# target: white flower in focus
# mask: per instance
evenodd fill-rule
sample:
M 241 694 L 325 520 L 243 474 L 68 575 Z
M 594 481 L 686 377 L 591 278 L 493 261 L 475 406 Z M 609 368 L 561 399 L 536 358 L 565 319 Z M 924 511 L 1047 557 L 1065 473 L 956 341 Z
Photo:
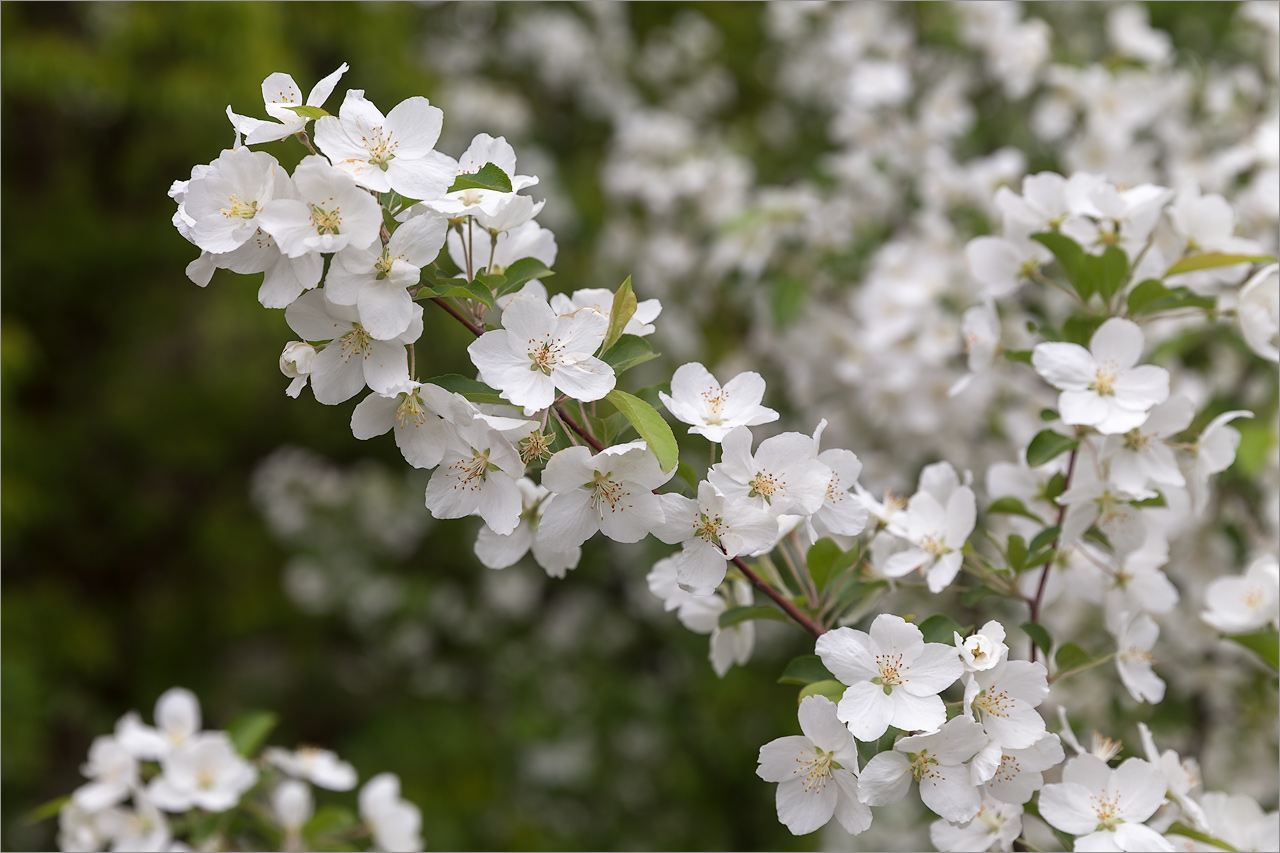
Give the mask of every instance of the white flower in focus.
M 136 757 L 143 760 L 158 760 L 172 750 L 184 745 L 200 732 L 202 721 L 198 698 L 191 691 L 184 688 L 174 687 L 164 692 L 157 700 L 154 710 L 155 728 L 145 726 L 134 712 L 125 715 L 117 725 L 116 732 L 117 740 Z
M 161 759 L 162 773 L 151 780 L 146 791 L 157 806 L 169 812 L 183 812 L 193 807 L 212 812 L 223 812 L 235 806 L 243 794 L 257 782 L 258 772 L 250 763 L 238 755 L 226 732 L 205 732 L 191 738 Z
M 757 425 L 774 421 L 779 417 L 777 412 L 760 405 L 765 389 L 764 379 L 754 372 L 745 372 L 737 375 L 722 387 L 716 378 L 699 363 L 686 363 L 677 369 L 671 379 L 671 395 L 659 392 L 661 401 L 676 419 L 692 426 L 689 432 L 702 435 L 711 441 L 719 443 L 734 427 Z
M 323 289 L 306 292 L 286 309 L 285 318 L 291 329 L 305 340 L 329 342 L 317 354 L 311 366 L 311 382 L 316 399 L 327 406 L 345 402 L 367 386 L 376 392 L 384 393 L 409 381 L 406 345 L 417 340 L 422 335 L 422 308 L 416 304 L 414 319 L 406 332 L 390 340 L 375 340 L 359 322 L 357 309 L 331 304 Z
M 1195 414 L 1194 404 L 1186 397 L 1179 394 L 1154 407 L 1144 423 L 1124 434 L 1107 436 L 1099 455 L 1110 462 L 1109 479 L 1119 490 L 1141 498 L 1155 497 L 1155 491 L 1149 488 L 1149 484 L 1170 487 L 1183 487 L 1186 481 L 1178 466 L 1173 451 L 1166 443 L 1169 438 L 1189 428 Z
M 1132 616 L 1124 612 L 1117 611 L 1107 614 L 1107 628 L 1117 641 L 1116 668 L 1123 684 L 1136 701 L 1157 704 L 1163 700 L 1166 687 L 1165 683 L 1153 670 L 1154 658 L 1151 652 L 1159 635 L 1159 626 L 1146 612 Z
M 862 470 L 862 463 L 852 451 L 835 448 L 819 452 L 821 436 L 828 422 L 824 418 L 815 430 L 813 437 L 813 452 L 817 454 L 817 461 L 826 467 L 828 472 L 824 500 L 817 510 L 806 521 L 810 539 L 815 541 L 819 538 L 832 535 L 854 536 L 864 531 L 869 515 L 866 504 L 855 494 L 849 492 L 858 487 L 858 478 Z
M 190 222 L 189 239 L 204 251 L 216 254 L 231 252 L 253 237 L 260 225 L 259 217 L 266 204 L 272 200 L 277 181 L 277 171 L 284 171 L 275 158 L 264 152 L 257 152 L 241 147 L 224 151 L 199 178 L 194 178 L 188 183 L 181 205 L 186 219 Z
M 274 198 L 258 215 L 259 226 L 276 240 L 281 251 L 291 259 L 309 254 L 337 252 L 349 246 L 369 247 L 377 240 L 382 223 L 381 208 L 371 195 L 358 187 L 350 177 L 332 166 L 323 157 L 312 155 L 303 159 L 292 175 L 299 198 Z
M 381 773 L 370 779 L 359 792 L 359 814 L 372 834 L 376 849 L 393 853 L 415 853 L 424 849 L 421 834 L 421 812 L 415 805 L 400 797 L 400 782 L 397 775 L 390 773 Z
M 1047 671 L 1042 663 L 1007 659 L 993 668 L 972 673 L 966 677 L 964 706 L 965 714 L 977 720 L 992 741 L 1002 749 L 1024 749 L 1032 746 L 1046 733 L 1044 720 L 1035 709 L 1048 694 Z
M 988 796 L 982 802 L 977 814 L 967 823 L 956 824 L 940 819 L 930 824 L 930 840 L 939 851 L 954 851 L 958 853 L 993 850 L 1011 851 L 1013 842 L 1022 834 L 1022 806 L 992 799 Z
M 1239 294 L 1237 311 L 1242 333 L 1251 349 L 1261 357 L 1274 362 L 1280 361 L 1280 265 L 1273 264 L 1258 271 L 1243 286 Z
M 531 220 L 508 229 L 504 228 L 494 237 L 488 232 L 468 222 L 465 236 L 456 228 L 450 229 L 447 236 L 447 245 L 449 256 L 460 270 L 467 270 L 468 245 L 471 247 L 472 260 L 474 269 L 484 267 L 492 274 L 504 274 L 507 268 L 516 261 L 528 257 L 540 260 L 549 268 L 554 266 L 559 251 L 552 231 Z M 538 280 L 531 280 L 519 292 L 499 298 L 498 306 L 505 309 L 507 303 L 534 284 Z M 538 282 L 532 294 L 546 301 L 548 295 Z M 506 209 L 512 211 L 516 204 Z
M 278 784 L 271 792 L 270 799 L 272 814 L 278 824 L 285 831 L 284 850 L 303 850 L 302 829 L 314 814 L 314 802 L 310 786 L 304 782 L 293 779 L 286 779 Z
M 137 785 L 139 780 L 137 758 L 114 737 L 100 736 L 95 738 L 91 745 L 87 762 L 80 767 L 81 773 L 92 781 L 77 788 L 72 795 L 72 800 L 79 808 L 89 812 L 96 812 L 124 801 Z
M 675 494 L 660 495 L 666 520 L 662 526 L 653 531 L 660 540 L 669 544 L 683 543 L 683 550 L 675 558 L 679 585 L 686 590 L 703 596 L 712 594 L 724 579 L 727 570 L 726 561 L 740 555 L 756 552 L 773 544 L 778 536 L 778 523 L 769 513 L 745 502 L 732 501 L 717 491 L 710 482 L 702 481 L 699 485 L 697 501 Z
M 408 327 L 414 315 L 414 302 L 407 288 L 417 285 L 422 269 L 435 259 L 444 243 L 447 224 L 440 216 L 425 215 L 416 217 L 397 227 L 386 247 L 377 242 L 368 247 L 348 246 L 333 257 L 325 283 L 325 290 L 332 304 L 357 306 L 361 323 L 376 340 L 387 340 L 402 334 Z
M 939 693 L 958 679 L 965 670 L 953 646 L 937 643 L 925 643 L 920 628 L 892 614 L 881 614 L 873 622 L 868 633 L 844 627 L 825 633 L 816 640 L 816 652 L 830 672 L 847 687 L 838 706 L 839 717 L 859 741 L 871 741 L 881 736 L 891 726 L 906 731 L 936 731 L 946 720 L 945 707 Z
M 478 514 L 494 532 L 503 535 L 512 533 L 519 524 L 522 511 L 521 495 L 517 482 L 524 475 L 524 465 L 516 449 L 505 435 L 477 417 L 472 423 L 459 425 L 449 434 L 444 456 L 426 488 L 425 503 L 434 518 L 441 519 L 458 518 Z
M 1205 609 L 1200 616 L 1207 624 L 1226 634 L 1240 634 L 1263 629 L 1267 626 L 1280 624 L 1280 565 L 1275 556 L 1265 555 L 1254 559 L 1243 576 L 1220 577 L 1211 582 L 1205 590 Z
M 562 548 L 579 546 L 598 531 L 617 542 L 632 543 L 639 541 L 664 523 L 665 517 L 661 502 L 653 490 L 670 480 L 675 471 L 663 473 L 656 458 L 643 440 L 607 448 L 594 456 L 588 447 L 574 446 L 557 452 L 546 464 L 541 483 L 557 496 L 543 513 L 538 529 L 538 538 Z
M 1035 792 L 1044 786 L 1043 772 L 1063 762 L 1065 754 L 1058 735 L 1046 733 L 1031 746 L 1023 749 L 1002 749 L 998 766 L 990 779 L 985 784 L 987 795 L 1001 801 L 1018 804 L 1027 803 Z
M 581 545 L 568 548 L 562 547 L 560 543 L 542 539 L 536 535 L 542 515 L 554 499 L 547 489 L 526 477 L 517 482 L 522 502 L 522 511 L 519 524 L 513 532 L 505 535 L 496 533 L 485 524 L 478 532 L 474 550 L 481 563 L 491 569 L 501 569 L 513 565 L 532 549 L 535 560 L 550 577 L 563 578 L 567 571 L 576 567 L 581 557 Z
M 953 632 L 954 642 L 966 672 L 986 671 L 998 665 L 1008 655 L 1008 646 L 1004 643 L 1006 631 L 1000 623 L 993 620 L 983 625 L 978 631 L 966 638 L 961 638 L 959 634 Z
M 970 774 L 965 764 L 988 742 L 980 725 L 966 717 L 960 716 L 949 720 L 934 733 L 900 738 L 892 750 L 879 753 L 865 765 L 859 779 L 858 799 L 871 806 L 885 806 L 897 802 L 907 795 L 913 779 L 919 782 L 919 793 L 924 804 L 940 816 L 953 823 L 964 823 L 973 819 L 981 808 L 982 796 L 970 780 Z
M 306 780 L 322 788 L 335 791 L 345 791 L 353 789 L 357 782 L 357 774 L 352 765 L 342 760 L 332 751 L 310 746 L 301 746 L 295 751 L 274 747 L 267 748 L 262 755 L 266 761 L 294 778 Z
M 360 402 L 352 412 L 351 423 L 353 434 L 357 439 L 366 440 L 392 431 L 405 460 L 414 468 L 429 469 L 436 467 L 443 458 L 451 428 L 444 418 L 453 408 L 452 394 L 435 385 L 408 381 L 390 386 L 382 393 L 373 393 Z
M 504 398 L 523 408 L 527 416 L 552 406 L 558 390 L 576 399 L 589 402 L 603 398 L 613 389 L 616 381 L 612 367 L 594 356 L 602 343 L 607 330 L 607 319 L 597 311 L 585 309 L 559 317 L 544 300 L 525 294 L 508 303 L 502 314 L 503 329 L 489 330 L 469 346 L 468 351 L 483 380 L 501 391 Z
M 890 532 L 908 540 L 912 547 L 891 556 L 879 570 L 887 577 L 901 577 L 917 569 L 924 571 L 929 590 L 935 594 L 946 588 L 958 574 L 963 560 L 962 547 L 976 525 L 976 501 L 973 491 L 967 486 L 961 486 L 952 493 L 945 507 L 928 491 L 920 491 L 909 500 L 905 514 L 896 517 Z
M 588 288 L 576 290 L 570 295 L 556 294 L 551 297 L 550 305 L 559 314 L 569 314 L 581 308 L 590 308 L 598 311 L 608 318 L 612 308 L 614 293 L 604 288 Z M 659 299 L 646 299 L 638 302 L 635 311 L 623 329 L 623 333 L 642 337 L 652 334 L 655 330 L 653 322 L 663 310 Z
M 484 219 L 502 216 L 511 205 L 531 204 L 531 199 L 516 195 L 520 190 L 538 183 L 537 177 L 515 174 L 516 156 L 513 148 L 504 137 L 495 138 L 486 133 L 476 135 L 456 165 L 456 177 L 475 174 L 490 162 L 501 169 L 511 182 L 512 192 L 506 193 L 488 189 L 472 188 L 447 193 L 441 197 L 424 200 L 423 206 L 436 211 L 452 221 L 468 215 Z M 490 221 L 481 223 L 495 231 L 508 230 L 505 228 L 495 228 Z M 537 213 L 527 214 L 526 219 Z
M 292 380 L 286 390 L 286 394 L 292 398 L 297 398 L 307 383 L 317 352 L 313 346 L 305 342 L 297 341 L 290 341 L 285 347 L 281 354 L 279 361 L 279 366 L 282 373 Z
M 420 200 L 437 199 L 444 195 L 455 180 L 457 165 L 453 159 L 433 149 L 443 126 L 443 112 L 421 96 L 411 97 L 400 103 L 385 116 L 364 96 L 364 90 L 348 90 L 337 117 L 326 116 L 316 120 L 315 143 L 336 167 L 363 187 L 376 192 L 394 191 L 407 198 Z
M 859 800 L 857 794 L 858 755 L 855 741 L 837 718 L 835 704 L 825 697 L 812 695 L 801 700 L 798 715 L 803 735 L 778 738 L 760 748 L 757 776 L 766 781 L 778 783 L 776 798 L 778 819 L 796 836 L 815 831 L 828 823 L 833 815 L 846 831 L 856 835 L 868 828 L 872 819 L 871 809 Z
M 1143 332 L 1134 322 L 1120 318 L 1111 318 L 1102 324 L 1092 336 L 1088 350 L 1076 344 L 1060 342 L 1041 343 L 1034 348 L 1032 362 L 1035 369 L 1044 379 L 1062 391 L 1059 400 L 1060 415 L 1065 424 L 1092 426 L 1105 435 L 1125 433 L 1142 425 L 1152 407 L 1168 399 L 1169 375 L 1165 369 L 1151 365 L 1135 366 L 1144 346 Z
M 1149 762 L 1132 757 L 1113 770 L 1097 757 L 1087 754 L 1071 759 L 1065 766 L 1061 783 L 1046 785 L 1040 793 L 1039 812 L 1051 826 L 1076 837 L 1076 850 L 1173 851 L 1172 845 L 1157 832 L 1144 824 L 1165 801 L 1166 782 L 1160 770 Z
M 345 61 L 339 68 L 315 84 L 303 103 L 300 89 L 290 75 L 278 72 L 269 75 L 262 83 L 262 91 L 266 112 L 278 121 L 265 121 L 235 114 L 228 105 L 227 114 L 238 134 L 242 134 L 246 145 L 277 141 L 303 131 L 309 120 L 290 108 L 300 106 L 321 107 L 332 92 L 341 76 L 349 69 Z
M 752 604 L 753 598 L 750 584 L 743 580 L 721 585 L 714 595 L 698 596 L 680 589 L 675 558 L 659 560 L 646 578 L 651 592 L 663 599 L 666 610 L 678 609 L 678 618 L 683 626 L 696 633 L 710 635 L 708 656 L 718 677 L 723 677 L 733 665 L 745 665 L 750 659 L 755 644 L 755 627 L 753 620 L 745 620 L 727 628 L 720 628 L 719 617 L 732 606 L 746 606 Z
M 723 460 L 710 468 L 708 479 L 729 501 L 743 502 L 764 510 L 774 517 L 789 514 L 808 516 L 816 512 L 824 505 L 826 489 L 831 479 L 831 470 L 817 460 L 812 437 L 793 432 L 773 436 L 761 442 L 754 455 L 751 451 L 752 435 L 747 426 L 739 426 L 727 433 L 722 440 Z

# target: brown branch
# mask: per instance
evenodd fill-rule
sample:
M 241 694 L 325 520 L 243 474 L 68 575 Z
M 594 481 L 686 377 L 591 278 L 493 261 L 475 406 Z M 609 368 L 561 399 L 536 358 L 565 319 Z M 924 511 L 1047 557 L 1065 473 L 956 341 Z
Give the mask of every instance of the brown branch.
M 824 633 L 824 629 L 815 623 L 782 594 L 755 574 L 740 557 L 733 557 L 732 562 L 753 586 L 774 601 L 790 618 L 807 631 L 817 637 Z
M 436 304 L 460 322 L 477 337 L 484 335 L 484 329 L 465 317 L 452 305 L 440 297 L 433 297 L 429 300 Z
M 1034 599 L 1030 603 L 1030 622 L 1038 624 L 1043 599 L 1047 586 L 1047 581 L 1057 556 L 1057 552 L 1062 535 L 1061 527 L 1065 518 L 1066 505 L 1060 505 L 1056 522 L 1058 533 L 1051 545 L 1052 557 L 1045 565 L 1042 572 Z M 1070 453 L 1064 484 L 1064 491 L 1070 488 L 1079 449 L 1077 445 Z M 1030 662 L 1035 662 L 1037 657 L 1037 647 L 1033 641 L 1030 651 Z

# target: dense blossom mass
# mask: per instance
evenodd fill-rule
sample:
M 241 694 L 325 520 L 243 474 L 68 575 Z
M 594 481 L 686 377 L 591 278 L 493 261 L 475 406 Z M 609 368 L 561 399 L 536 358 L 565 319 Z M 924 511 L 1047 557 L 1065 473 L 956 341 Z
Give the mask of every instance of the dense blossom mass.
M 1179 533 L 1214 513 L 1211 483 L 1235 462 L 1252 412 L 1189 369 L 1228 339 L 1236 375 L 1275 378 L 1278 278 L 1272 244 L 1237 234 L 1241 220 L 1275 222 L 1275 159 L 1257 141 L 1238 144 L 1233 165 L 1193 164 L 1161 183 L 1140 140 L 1166 106 L 1155 84 L 1172 48 L 1133 5 L 1116 7 L 1107 31 L 1123 71 L 1053 66 L 1047 27 L 1014 4 L 959 4 L 959 37 L 1008 100 L 1036 97 L 1032 122 L 1044 141 L 1063 145 L 1070 174 L 1028 171 L 1015 150 L 960 165 L 946 147 L 927 147 L 936 184 L 917 187 L 923 210 L 866 260 L 866 279 L 848 302 L 771 339 L 769 357 L 782 361 L 798 431 L 776 431 L 762 373 L 682 363 L 657 387 L 628 386 L 627 371 L 650 360 L 668 322 L 685 329 L 698 310 L 659 267 L 655 248 L 622 285 L 547 294 L 558 247 L 508 139 L 479 132 L 457 161 L 439 150 L 444 114 L 415 95 L 384 113 L 359 90 L 348 90 L 335 116 L 324 107 L 346 64 L 302 97 L 291 77 L 275 73 L 262 84 L 268 121 L 231 113 L 235 144 L 172 188 L 175 228 L 201 251 L 187 275 L 204 287 L 217 269 L 265 275 L 258 301 L 283 313 L 295 335 L 279 358 L 292 398 L 307 388 L 325 406 L 350 402 L 356 439 L 394 440 L 409 466 L 431 472 L 421 500 L 434 519 L 479 518 L 475 554 L 490 569 L 509 568 L 529 553 L 550 577 L 565 577 L 593 538 L 666 550 L 646 578 L 649 590 L 689 629 L 707 635 L 716 674 L 749 661 L 758 639 L 752 620 L 781 617 L 813 635 L 813 653 L 791 661 L 782 680 L 801 685 L 797 734 L 761 746 L 757 775 L 776 786 L 777 819 L 796 835 L 834 823 L 854 835 L 874 830 L 877 811 L 914 797 L 937 817 L 928 834 L 939 850 L 1037 848 L 1064 843 L 1078 850 L 1265 849 L 1280 844 L 1280 815 L 1242 794 L 1195 793 L 1199 781 L 1142 726 L 1144 754 L 1123 757 L 1104 736 L 1084 751 L 1062 712 L 1102 714 L 1068 690 L 1090 678 L 1108 702 L 1159 705 L 1183 640 L 1161 630 L 1184 597 L 1220 639 L 1233 638 L 1274 668 L 1280 587 L 1273 539 L 1235 525 L 1240 571 L 1218 571 L 1208 585 L 1170 576 Z M 688 193 L 719 228 L 710 263 L 752 285 L 785 243 L 829 251 L 881 203 L 896 210 L 891 180 L 924 139 L 958 139 L 976 122 L 962 76 L 925 84 L 916 115 L 905 118 L 913 83 L 906 38 L 879 4 L 776 4 L 769 10 L 773 38 L 818 41 L 787 59 L 788 85 L 816 102 L 837 100 L 832 135 L 850 146 L 829 163 L 863 212 L 804 188 L 751 198 L 750 216 L 728 223 L 734 171 L 708 153 L 680 179 L 642 151 L 665 125 L 653 120 L 618 143 L 638 150 L 611 174 L 610 192 L 667 213 Z M 163 813 L 233 810 L 271 773 L 269 813 L 287 845 L 310 844 L 311 788 L 352 789 L 355 771 L 327 751 L 269 751 L 255 764 L 234 734 L 202 732 L 194 696 L 163 696 L 152 729 L 132 715 L 92 746 L 84 784 L 61 812 L 63 849 L 165 849 L 172 839 Z M 894 493 L 876 448 L 821 447 L 834 432 L 812 393 L 827 368 L 894 437 L 970 435 L 992 400 L 1004 400 L 980 455 L 912 461 L 895 478 L 914 487 Z M 421 849 L 421 816 L 386 773 L 360 791 L 359 814 L 379 850 Z M 471 376 L 437 375 L 414 352 L 428 327 L 447 322 L 468 329 Z M 857 57 L 834 95 L 810 60 L 822 53 Z M 308 150 L 292 175 L 260 144 L 293 138 Z M 966 205 L 995 231 L 963 240 L 946 215 Z M 977 484 L 968 463 L 986 458 Z M 1045 719 L 1059 705 L 1057 732 Z

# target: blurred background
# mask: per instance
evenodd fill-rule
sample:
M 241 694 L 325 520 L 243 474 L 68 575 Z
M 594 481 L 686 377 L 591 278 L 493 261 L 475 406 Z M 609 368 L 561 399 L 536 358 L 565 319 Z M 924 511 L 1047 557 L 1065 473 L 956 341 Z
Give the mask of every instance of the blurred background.
M 195 690 L 210 728 L 256 708 L 281 715 L 271 743 L 331 747 L 363 773 L 398 772 L 432 849 L 814 849 L 821 837 L 793 839 L 774 817 L 774 789 L 753 776 L 759 745 L 795 730 L 795 688 L 774 683 L 789 657 L 811 650 L 797 630 L 762 622 L 755 660 L 716 679 L 703 637 L 686 632 L 645 590 L 644 575 L 661 551 L 593 542 L 567 580 L 550 580 L 530 559 L 499 573 L 482 568 L 470 552 L 478 521 L 433 524 L 421 504 L 425 477 L 405 466 L 392 442 L 351 438 L 350 407 L 287 399 L 276 359 L 291 334 L 282 314 L 256 305 L 257 280 L 220 271 L 203 291 L 183 275 L 197 252 L 172 228 L 169 187 L 233 142 L 224 107 L 259 117 L 262 78 L 288 71 L 305 91 L 344 61 L 352 66 L 327 106 L 357 87 L 384 110 L 415 94 L 445 109 L 441 150 L 456 157 L 481 130 L 512 140 L 560 248 L 552 291 L 614 286 L 633 273 L 639 297 L 662 296 L 667 307 L 650 382 L 695 356 L 731 375 L 749 365 L 773 379 L 784 426 L 812 431 L 809 412 L 852 391 L 821 387 L 785 358 L 766 363 L 828 293 L 850 293 L 871 267 L 872 252 L 930 202 L 919 186 L 881 204 L 856 192 L 893 193 L 894 163 L 880 169 L 890 188 L 841 189 L 851 166 L 834 155 L 869 143 L 859 125 L 841 132 L 817 71 L 794 65 L 806 38 L 824 28 L 822 4 L 652 3 L 610 4 L 100 4 L 6 3 L 0 7 L 2 121 L 0 387 L 3 439 L 0 841 L 7 850 L 51 847 L 55 821 L 26 822 L 29 810 L 76 787 L 90 741 L 130 708 L 149 716 L 157 695 L 175 684 Z M 1086 156 L 1029 130 L 1019 94 L 966 32 L 967 18 L 938 5 L 870 4 L 827 36 L 816 62 L 891 49 L 918 61 L 920 79 L 948 77 L 952 54 L 976 69 L 956 101 L 969 109 L 944 147 L 959 162 L 988 158 L 984 198 L 997 183 Z M 1157 3 L 1141 7 L 1172 41 L 1167 53 L 1200 85 L 1213 68 L 1264 68 L 1275 36 L 1233 3 Z M 1144 67 L 1100 42 L 1104 12 L 1051 3 L 1026 9 L 1051 47 L 1042 60 Z M 1274 96 L 1274 75 L 1258 69 L 1196 133 L 1238 145 Z M 468 372 L 465 331 L 432 314 L 417 356 L 437 373 Z M 923 460 L 969 440 L 923 422 L 919 440 L 893 458 L 908 483 Z M 1265 417 L 1236 483 L 1245 500 L 1274 452 L 1273 430 Z M 834 413 L 835 436 L 862 455 L 901 434 L 885 427 L 851 440 L 857 422 Z M 963 234 L 983 233 L 990 213 L 962 199 Z M 304 152 L 292 140 L 266 148 L 291 167 Z M 1274 689 L 1267 681 L 1255 713 L 1274 715 Z M 1153 178 L 1171 179 L 1163 153 L 1148 164 Z M 1223 177 L 1243 195 L 1253 171 Z M 1274 416 L 1275 382 L 1256 395 Z M 812 370 L 829 364 L 802 352 Z

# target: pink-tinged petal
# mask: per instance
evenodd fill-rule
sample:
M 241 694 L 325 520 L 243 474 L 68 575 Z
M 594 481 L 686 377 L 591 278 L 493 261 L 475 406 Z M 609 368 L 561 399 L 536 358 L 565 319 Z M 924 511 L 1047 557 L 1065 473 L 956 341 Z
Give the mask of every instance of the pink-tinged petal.
M 1126 319 L 1113 317 L 1104 322 L 1091 337 L 1089 350 L 1098 364 L 1104 364 L 1109 362 L 1121 370 L 1126 370 L 1136 364 L 1141 355 L 1145 342 L 1141 328 L 1135 323 Z
M 805 779 L 797 778 L 779 784 L 776 795 L 776 807 L 779 821 L 795 835 L 803 835 L 815 831 L 828 823 L 835 809 L 839 789 L 833 784 L 809 784 Z
M 1125 822 L 1116 827 L 1114 834 L 1115 841 L 1118 849 L 1135 853 L 1172 853 L 1176 849 L 1171 842 L 1155 830 L 1141 823 L 1135 823 Z M 1077 846 L 1077 850 L 1083 849 Z M 1256 849 L 1265 849 L 1261 847 Z
M 778 738 L 762 746 L 759 750 L 757 776 L 767 782 L 779 783 L 796 778 L 800 772 L 798 759 L 806 753 L 812 753 L 813 743 L 806 737 L 793 735 Z
M 858 799 L 866 805 L 876 807 L 890 805 L 899 801 L 909 792 L 912 776 L 908 759 L 900 753 L 893 751 L 887 751 L 876 755 L 868 762 L 859 775 L 858 784 Z
M 414 303 L 407 290 L 390 279 L 367 282 L 358 293 L 357 304 L 362 324 L 375 339 L 385 341 L 393 339 L 405 332 L 414 316 Z
M 1053 386 L 1065 391 L 1083 391 L 1096 379 L 1097 363 L 1091 354 L 1082 347 L 1076 344 L 1057 342 L 1040 343 L 1033 349 L 1032 364 L 1037 373 Z
M 880 675 L 874 654 L 870 649 L 870 638 L 868 634 L 848 627 L 841 627 L 827 632 L 816 638 L 815 651 L 829 671 L 845 684 L 851 684 L 867 681 Z
M 813 695 L 806 697 L 801 701 L 798 712 L 798 720 L 803 733 L 816 746 L 826 752 L 836 752 L 848 746 L 851 741 L 851 736 L 845 725 L 837 718 L 837 704 L 822 696 Z
M 538 536 L 547 542 L 561 544 L 567 547 L 579 546 L 594 534 L 599 528 L 598 517 L 591 505 L 591 495 L 583 489 L 575 489 L 558 495 L 556 500 L 550 503 L 544 511 L 538 527 Z
M 1152 365 L 1142 365 L 1125 371 L 1115 382 L 1114 390 L 1117 403 L 1131 409 L 1138 409 L 1145 412 L 1158 404 L 1165 402 L 1169 395 L 1170 379 L 1167 369 Z
M 842 697 L 837 709 L 838 718 L 847 725 L 854 737 L 865 742 L 873 741 L 884 734 L 894 717 L 895 704 L 891 696 L 885 694 L 882 687 L 867 681 L 861 681 L 848 687 Z
M 922 696 L 912 694 L 900 686 L 893 689 L 890 699 L 893 707 L 893 713 L 890 723 L 896 728 L 906 731 L 934 732 L 946 722 L 946 711 L 942 699 L 936 695 Z
M 1039 798 L 1039 810 L 1044 819 L 1052 826 L 1069 834 L 1079 836 L 1092 832 L 1098 825 L 1098 816 L 1091 804 L 1095 791 L 1082 785 L 1069 783 L 1047 785 L 1041 790 Z
M 964 671 L 964 666 L 954 646 L 940 643 L 928 643 L 922 645 L 920 652 L 910 663 L 902 687 L 906 692 L 919 696 L 929 696 L 937 694 L 948 687 L 961 677 Z
M 363 361 L 363 377 L 371 389 L 378 392 L 384 392 L 409 380 L 407 354 L 405 347 L 401 344 L 390 341 L 373 340 L 369 342 Z M 352 361 L 358 360 L 358 356 L 353 356 Z
M 446 194 L 456 177 L 456 162 L 440 152 L 429 151 L 419 157 L 411 159 L 400 156 L 390 162 L 385 175 L 390 188 L 407 197 L 426 200 L 441 198 Z
M 1068 390 L 1061 393 L 1059 400 L 1059 411 L 1063 423 L 1070 425 L 1083 425 L 1090 426 L 1101 423 L 1111 414 L 1113 407 L 1094 391 L 1086 390 Z
M 833 816 L 848 833 L 856 835 L 868 829 L 872 821 L 872 813 L 870 807 L 858 800 L 858 779 L 848 770 L 835 770 L 832 774 L 832 779 L 839 789 L 839 795 Z
M 1119 794 L 1118 810 L 1126 821 L 1142 823 L 1158 810 L 1165 800 L 1167 785 L 1164 775 L 1158 766 L 1138 758 L 1129 758 L 1112 772 L 1109 788 Z
M 919 782 L 921 800 L 937 814 L 952 823 L 962 823 L 973 819 L 981 807 L 982 798 L 978 788 L 971 783 L 967 769 L 958 765 L 936 765 Z
M 635 543 L 643 539 L 654 529 L 662 524 L 664 517 L 658 496 L 645 489 L 638 489 L 623 497 L 613 506 L 603 502 L 597 511 L 601 532 L 607 537 L 619 543 Z
M 386 397 L 377 394 L 370 394 L 356 406 L 352 413 L 351 426 L 355 438 L 365 440 L 384 434 L 390 430 L 395 423 L 395 415 L 400 403 L 400 396 Z
M 911 666 L 924 650 L 925 646 L 922 633 L 918 627 L 895 615 L 886 613 L 878 616 L 869 628 L 870 646 L 873 653 L 880 656 L 900 656 L 901 662 Z
M 314 395 L 318 401 L 326 405 L 336 405 L 346 401 L 361 391 L 366 386 L 364 373 L 362 366 L 363 361 L 359 353 L 353 354 L 350 359 L 343 355 L 341 345 L 335 341 L 316 355 L 312 368 L 311 378 Z
M 432 106 L 426 97 L 414 96 L 403 101 L 392 109 L 386 118 L 385 128 L 397 144 L 397 157 L 418 158 L 433 150 L 443 126 L 443 113 L 439 108 Z
M 556 387 L 574 399 L 588 402 L 602 399 L 615 388 L 616 378 L 613 369 L 608 363 L 594 357 L 586 357 L 572 364 L 561 364 L 552 368 L 551 378 Z

